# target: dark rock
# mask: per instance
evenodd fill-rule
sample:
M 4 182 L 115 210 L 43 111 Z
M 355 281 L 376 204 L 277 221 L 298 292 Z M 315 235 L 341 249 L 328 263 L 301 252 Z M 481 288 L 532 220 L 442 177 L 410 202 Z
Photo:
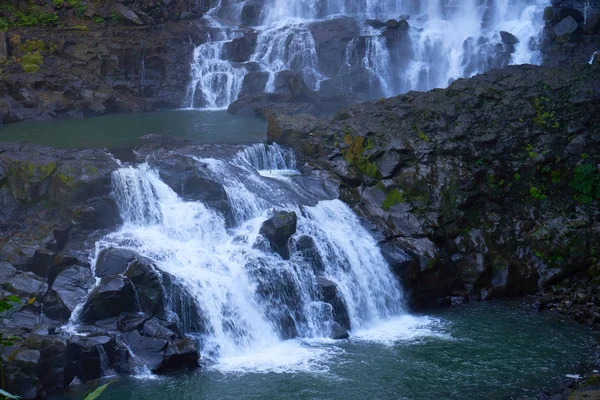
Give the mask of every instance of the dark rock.
M 142 257 L 139 254 L 130 250 L 118 248 L 109 248 L 101 251 L 98 257 L 95 268 L 95 275 L 100 278 L 112 275 L 123 274 L 133 261 Z
M 262 5 L 258 2 L 248 1 L 244 3 L 241 12 L 241 20 L 242 24 L 250 26 L 257 25 L 259 21 Z
M 32 272 L 24 272 L 18 271 L 2 285 L 2 288 L 21 297 L 31 298 L 36 297 L 41 297 L 47 290 L 47 286 L 44 280 Z
M 262 235 L 269 241 L 272 250 L 285 259 L 289 259 L 290 255 L 289 250 L 289 239 L 296 233 L 297 223 L 297 216 L 295 212 L 278 211 L 274 213 L 274 215 L 263 223 L 259 232 Z
M 334 321 L 331 326 L 331 332 L 330 337 L 335 340 L 349 339 L 349 334 L 346 329 L 345 329 L 338 323 Z
M 573 17 L 569 16 L 560 21 L 554 28 L 553 32 L 555 36 L 555 40 L 562 43 L 576 40 L 577 36 L 576 35 L 580 28 L 578 24 Z
M 105 318 L 117 316 L 123 312 L 129 312 L 138 311 L 139 307 L 136 300 L 133 286 L 130 280 L 119 275 L 103 277 L 94 290 L 89 294 L 81 312 L 81 322 L 90 323 Z
M 141 310 L 151 315 L 166 318 L 166 312 L 164 302 L 166 295 L 163 285 L 163 276 L 149 259 L 143 258 L 139 258 L 131 262 L 124 274 L 134 285 L 137 297 Z
M 75 222 L 79 223 L 82 229 L 114 229 L 123 222 L 121 217 L 119 208 L 114 199 L 108 196 L 88 199 L 84 205 L 75 209 L 73 213 L 73 218 Z
M 342 329 L 347 330 L 351 329 L 351 324 L 346 305 L 342 297 L 339 296 L 335 283 L 323 277 L 319 276 L 317 278 L 317 283 L 321 292 L 324 301 L 332 306 L 332 315 L 334 320 Z
M 32 272 L 41 277 L 46 278 L 51 265 L 54 254 L 51 250 L 40 248 L 35 251 L 33 258 L 29 264 L 26 269 Z
M 40 360 L 40 350 L 29 349 L 23 346 L 11 347 L 9 351 L 4 351 L 2 354 L 5 383 L 4 389 L 10 393 L 21 397 L 25 399 L 35 399 L 40 391 L 41 385 L 37 376 L 37 366 Z
M 90 268 L 75 265 L 64 270 L 57 276 L 52 285 L 49 295 L 44 301 L 44 312 L 51 317 L 65 320 L 69 318 L 72 312 L 84 299 L 89 290 L 94 285 L 94 278 Z
M 389 29 L 397 29 L 398 27 L 398 21 L 391 19 L 393 20 L 390 20 L 386 21 L 386 27 Z
M 508 32 L 504 31 L 500 31 L 500 34 L 502 41 L 504 44 L 513 45 L 519 42 L 519 40 L 512 34 Z
M 255 95 L 264 92 L 267 82 L 269 78 L 269 73 L 265 72 L 248 72 L 244 77 L 240 93 L 240 97 L 241 96 Z
M 137 15 L 130 9 L 121 3 L 115 3 L 114 8 L 115 8 L 115 12 L 118 14 L 126 20 L 136 25 L 141 25 L 145 24 L 143 22 L 138 15 Z
M 303 235 L 298 238 L 295 242 L 295 247 L 296 253 L 293 255 L 301 258 L 311 266 L 315 275 L 322 275 L 325 270 L 325 265 L 314 240 L 311 236 Z
M 255 49 L 258 35 L 257 32 L 252 30 L 245 33 L 242 37 L 236 38 L 224 45 L 223 52 L 225 58 L 233 62 L 241 63 L 249 61 Z
M 67 364 L 66 373 L 71 376 L 77 377 L 84 382 L 100 378 L 107 367 L 108 369 L 115 359 L 115 354 L 117 350 L 117 346 L 114 339 L 109 336 L 98 336 L 84 337 L 74 336 L 68 342 L 65 356 Z

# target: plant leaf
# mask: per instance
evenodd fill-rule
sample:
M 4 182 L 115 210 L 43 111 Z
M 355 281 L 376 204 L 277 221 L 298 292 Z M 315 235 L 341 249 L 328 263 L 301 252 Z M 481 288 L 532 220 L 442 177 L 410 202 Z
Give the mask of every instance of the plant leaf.
M 3 396 L 8 399 L 20 399 L 20 397 L 15 395 L 13 395 L 1 389 L 0 390 L 0 395 Z
M 11 295 L 7 297 L 7 300 L 14 303 L 20 303 L 20 298 L 18 296 L 14 295 Z
M 36 297 L 31 297 L 33 298 L 30 298 L 26 304 L 28 305 L 32 304 L 36 301 Z
M 91 393 L 85 396 L 83 400 L 94 400 L 96 399 L 102 394 L 109 384 L 114 383 L 111 381 L 99 387 Z

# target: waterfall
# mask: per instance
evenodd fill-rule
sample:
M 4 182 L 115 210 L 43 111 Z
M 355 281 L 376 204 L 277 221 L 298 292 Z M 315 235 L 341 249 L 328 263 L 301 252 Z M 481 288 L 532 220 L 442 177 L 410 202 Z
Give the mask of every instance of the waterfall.
M 540 64 L 539 39 L 543 24 L 542 13 L 547 0 L 328 0 L 268 0 L 252 4 L 239 0 L 221 1 L 205 15 L 204 21 L 211 31 L 209 40 L 195 49 L 192 72 L 186 103 L 190 108 L 225 108 L 237 98 L 247 83 L 251 93 L 276 91 L 275 81 L 281 71 L 291 71 L 299 75 L 311 89 L 319 91 L 323 87 L 327 95 L 357 93 L 363 98 L 394 95 L 412 90 L 427 90 L 446 86 L 456 79 L 473 75 L 510 64 Z M 244 79 L 247 73 L 264 73 L 266 83 L 252 84 Z M 245 51 L 232 56 L 224 47 L 238 48 L 239 38 L 246 40 Z M 248 7 L 259 7 L 260 11 L 253 10 L 253 18 L 248 19 Z M 386 28 L 388 20 L 396 21 Z M 332 87 L 336 88 L 335 93 L 329 93 Z
M 104 238 L 99 244 L 99 250 L 108 247 L 121 247 L 134 250 L 154 260 L 159 269 L 173 277 L 178 287 L 183 288 L 189 298 L 189 309 L 179 315 L 180 320 L 195 319 L 198 323 L 181 323 L 186 327 L 202 327 L 188 333 L 202 337 L 203 353 L 218 360 L 239 357 L 282 345 L 288 337 L 323 338 L 330 336 L 334 325 L 334 308 L 324 300 L 319 283 L 325 281 L 335 284 L 337 295 L 345 305 L 352 329 L 359 330 L 394 317 L 405 315 L 402 292 L 397 280 L 391 273 L 375 241 L 361 225 L 356 215 L 340 200 L 323 200 L 313 197 L 302 185 L 300 175 L 284 175 L 276 179 L 260 174 L 266 170 L 277 171 L 295 170 L 296 161 L 293 153 L 278 146 L 258 144 L 244 148 L 231 160 L 212 158 L 194 158 L 210 168 L 215 180 L 223 184 L 236 217 L 235 227 L 227 227 L 224 216 L 199 202 L 186 202 L 161 180 L 158 173 L 147 164 L 119 169 L 113 173 L 113 190 L 124 221 L 122 228 Z M 274 208 L 296 212 L 298 230 L 291 240 L 291 258 L 287 260 L 270 251 L 259 230 Z M 311 243 L 316 262 L 303 256 L 301 248 Z
M 593 53 L 589 61 L 590 66 L 592 64 L 593 64 L 595 59 L 598 53 L 599 55 L 600 51 L 597 51 Z

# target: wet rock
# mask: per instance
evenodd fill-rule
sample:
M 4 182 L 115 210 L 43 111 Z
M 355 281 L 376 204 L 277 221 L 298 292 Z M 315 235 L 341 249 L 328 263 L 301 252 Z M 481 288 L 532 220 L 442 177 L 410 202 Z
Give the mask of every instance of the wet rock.
M 500 35 L 503 43 L 510 45 L 513 45 L 518 43 L 519 41 L 517 37 L 510 33 L 505 31 L 500 31 Z
M 115 362 L 117 347 L 115 340 L 109 336 L 97 336 L 85 337 L 75 336 L 70 339 L 67 347 L 65 356 L 67 365 L 66 372 L 67 376 L 77 377 L 84 382 L 100 378 L 106 368 L 108 368 Z
M 156 151 L 150 161 L 151 165 L 159 170 L 160 178 L 180 196 L 187 201 L 199 201 L 219 212 L 225 217 L 226 221 L 230 221 L 232 216 L 227 194 L 223 186 L 211 178 L 209 167 L 189 157 L 168 154 L 164 154 Z
M 345 329 L 338 323 L 334 321 L 331 326 L 331 329 L 330 338 L 337 340 L 347 339 L 349 338 L 349 334 L 346 329 Z
M 224 57 L 232 62 L 241 63 L 249 61 L 255 49 L 258 35 L 257 31 L 250 31 L 245 33 L 242 37 L 236 38 L 229 42 L 225 43 L 223 50 Z
M 337 288 L 334 282 L 321 276 L 317 276 L 317 283 L 320 289 L 322 295 L 323 301 L 331 305 L 332 309 L 332 315 L 334 320 L 342 329 L 347 330 L 351 329 L 351 324 L 346 305 L 343 299 L 339 296 Z
M 97 286 L 89 295 L 81 311 L 81 321 L 89 323 L 106 318 L 116 316 L 123 312 L 130 312 L 137 311 L 139 307 L 136 300 L 133 286 L 130 280 L 119 275 L 104 276 Z
M 269 73 L 265 72 L 248 72 L 244 77 L 240 93 L 240 97 L 241 96 L 255 95 L 264 92 L 267 82 L 269 78 Z
M 174 369 L 190 368 L 194 368 L 198 367 L 199 357 L 197 349 L 193 341 L 186 339 L 180 339 L 171 342 L 163 339 L 148 337 L 142 335 L 136 331 L 131 331 L 122 334 L 123 340 L 133 352 L 139 360 L 145 364 L 152 372 L 159 373 Z
M 560 21 L 554 28 L 553 32 L 556 38 L 555 40 L 562 43 L 576 40 L 577 36 L 576 34 L 580 28 L 578 24 L 573 17 L 569 16 Z
M 96 276 L 102 278 L 111 275 L 123 274 L 125 271 L 134 260 L 141 258 L 139 254 L 130 250 L 118 248 L 108 248 L 100 252 L 95 268 L 95 272 Z
M 256 25 L 259 23 L 260 13 L 261 15 L 262 4 L 258 2 L 250 1 L 244 2 L 241 12 L 241 20 L 242 24 L 250 26 Z
M 26 272 L 18 271 L 2 285 L 2 288 L 21 297 L 29 298 L 40 297 L 47 291 L 48 287 L 43 278 L 42 278 L 31 272 Z
M 272 250 L 285 259 L 289 259 L 290 255 L 289 248 L 289 239 L 296 233 L 297 223 L 297 216 L 295 212 L 278 211 L 274 213 L 274 215 L 263 223 L 259 232 L 262 235 L 269 241 Z
M 154 265 L 150 260 L 143 258 L 138 258 L 130 263 L 124 274 L 133 284 L 141 310 L 153 316 L 166 317 L 166 313 L 164 301 L 168 294 L 164 292 L 163 282 L 163 275 Z
M 66 269 L 59 273 L 53 283 L 49 294 L 44 301 L 44 312 L 52 318 L 67 320 L 75 309 L 84 299 L 89 290 L 95 282 L 93 275 L 90 269 L 85 267 L 75 265 Z
M 123 222 L 121 217 L 119 208 L 114 199 L 108 196 L 104 196 L 90 199 L 82 206 L 75 209 L 73 213 L 73 218 L 75 222 L 79 223 L 82 229 L 114 229 Z
M 322 275 L 325 270 L 325 265 L 314 240 L 311 236 L 303 235 L 298 238 L 295 243 L 296 254 L 293 255 L 299 257 L 309 264 L 312 268 L 315 275 Z
M 5 383 L 5 390 L 14 395 L 20 396 L 25 399 L 35 399 L 42 388 L 37 375 L 37 366 L 40 360 L 40 351 L 20 346 L 5 349 L 2 354 Z

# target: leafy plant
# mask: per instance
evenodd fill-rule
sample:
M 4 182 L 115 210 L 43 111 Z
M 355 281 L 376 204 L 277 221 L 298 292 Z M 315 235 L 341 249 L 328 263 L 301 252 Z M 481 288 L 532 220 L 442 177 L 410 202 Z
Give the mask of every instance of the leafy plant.
M 600 173 L 594 164 L 583 164 L 576 167 L 573 179 L 570 184 L 570 185 L 577 193 L 575 197 L 576 200 L 584 204 L 590 204 L 595 199 L 600 199 Z
M 100 397 L 100 396 L 112 382 L 112 381 L 101 386 L 96 388 L 95 386 L 93 387 L 84 395 L 83 400 L 94 400 Z

